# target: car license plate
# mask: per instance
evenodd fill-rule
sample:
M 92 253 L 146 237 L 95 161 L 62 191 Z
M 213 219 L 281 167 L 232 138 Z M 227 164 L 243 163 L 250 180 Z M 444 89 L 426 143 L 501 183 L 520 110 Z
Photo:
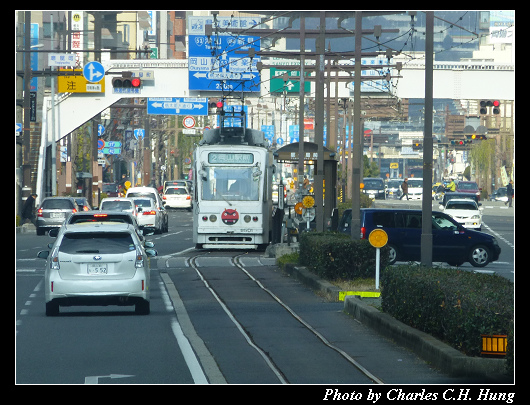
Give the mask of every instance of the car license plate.
M 369 198 L 375 199 L 373 198 L 375 198 L 375 194 L 369 194 Z
M 50 213 L 50 218 L 65 218 L 64 213 L 60 212 L 61 213 Z
M 87 273 L 90 275 L 97 275 L 106 274 L 108 273 L 107 264 L 87 264 Z

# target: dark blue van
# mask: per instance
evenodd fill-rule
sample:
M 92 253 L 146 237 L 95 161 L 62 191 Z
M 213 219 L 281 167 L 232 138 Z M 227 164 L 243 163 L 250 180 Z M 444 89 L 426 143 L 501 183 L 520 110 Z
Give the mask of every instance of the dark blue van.
M 476 267 L 484 267 L 490 262 L 498 260 L 501 250 L 495 237 L 488 234 L 464 228 L 445 213 L 432 211 L 433 262 L 446 262 L 453 266 L 460 265 L 467 261 Z M 376 209 L 361 209 L 361 238 L 367 238 L 371 231 L 376 228 L 383 228 L 388 233 L 388 244 L 391 248 L 390 257 L 390 264 L 400 261 L 420 261 L 422 224 L 422 210 Z M 350 235 L 351 217 L 351 208 L 344 211 L 337 230 Z

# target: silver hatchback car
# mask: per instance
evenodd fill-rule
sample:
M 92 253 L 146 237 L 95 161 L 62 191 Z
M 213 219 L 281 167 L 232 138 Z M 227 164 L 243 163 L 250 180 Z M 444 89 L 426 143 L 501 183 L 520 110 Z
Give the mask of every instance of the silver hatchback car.
M 82 223 L 78 224 L 66 224 L 49 251 L 40 251 L 36 256 L 47 260 L 45 275 L 45 290 L 46 316 L 59 315 L 59 306 L 94 305 L 135 305 L 135 313 L 143 315 L 150 314 L 150 274 L 148 258 L 158 255 L 151 242 L 145 250 L 132 225 L 119 223 Z
M 70 197 L 49 197 L 44 199 L 37 210 L 36 223 L 36 231 L 37 235 L 44 235 L 46 231 L 55 228 L 59 228 L 64 222 L 66 218 L 73 213 L 79 211 L 79 208 L 74 199 Z

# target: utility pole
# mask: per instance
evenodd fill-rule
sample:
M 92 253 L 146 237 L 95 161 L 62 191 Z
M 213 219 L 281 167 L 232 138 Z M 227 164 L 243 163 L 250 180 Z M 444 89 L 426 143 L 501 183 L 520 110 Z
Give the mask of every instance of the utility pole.
M 354 88 L 353 125 L 354 129 L 353 133 L 352 168 L 352 206 L 351 235 L 352 239 L 358 239 L 361 231 L 360 204 L 361 162 L 363 152 L 362 147 L 361 114 L 361 60 L 362 54 L 361 50 L 362 42 L 362 11 L 355 11 L 355 59 L 354 82 Z
M 325 51 L 325 30 L 326 26 L 325 15 L 325 11 L 320 11 L 320 25 L 319 34 L 317 38 L 316 46 L 317 54 L 316 72 L 315 103 L 315 142 L 318 148 L 316 172 L 314 178 L 315 197 L 316 209 L 316 228 L 317 232 L 324 232 L 324 226 L 323 187 L 324 171 L 324 154 L 323 145 L 324 123 L 324 93 L 325 59 L 324 55 Z
M 433 35 L 434 15 L 434 11 L 426 11 L 426 41 L 425 50 L 426 54 L 425 73 L 425 109 L 424 132 L 423 174 L 422 224 L 421 247 L 421 264 L 428 267 L 432 267 L 432 251 L 433 247 L 432 238 L 432 205 L 431 201 L 432 179 L 433 155 L 433 139 L 432 135 L 433 121 Z
M 303 188 L 304 172 L 304 116 L 305 110 L 304 106 L 305 102 L 305 55 L 304 57 L 305 49 L 305 18 L 302 13 L 300 16 L 300 80 L 299 103 L 299 149 L 298 154 L 299 158 L 298 163 L 298 189 L 300 192 Z

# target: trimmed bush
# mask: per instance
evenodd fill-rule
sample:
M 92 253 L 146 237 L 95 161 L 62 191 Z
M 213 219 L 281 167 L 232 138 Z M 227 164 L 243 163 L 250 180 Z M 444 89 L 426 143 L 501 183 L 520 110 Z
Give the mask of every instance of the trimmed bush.
M 347 235 L 339 233 L 329 232 L 318 233 L 312 232 L 300 234 L 300 264 L 307 267 L 313 272 L 322 278 L 330 280 L 333 279 L 351 279 L 358 278 L 375 277 L 375 259 L 376 251 L 367 240 L 353 240 Z M 388 248 L 381 248 L 381 259 L 380 268 L 382 269 L 387 266 L 389 254 Z
M 513 349 L 514 286 L 511 281 L 501 276 L 468 272 L 457 269 L 427 268 L 413 265 L 386 268 L 382 273 L 382 309 L 397 319 L 415 328 L 430 334 L 469 356 L 479 356 L 482 349 L 481 334 L 505 334 L 510 336 L 508 350 Z

